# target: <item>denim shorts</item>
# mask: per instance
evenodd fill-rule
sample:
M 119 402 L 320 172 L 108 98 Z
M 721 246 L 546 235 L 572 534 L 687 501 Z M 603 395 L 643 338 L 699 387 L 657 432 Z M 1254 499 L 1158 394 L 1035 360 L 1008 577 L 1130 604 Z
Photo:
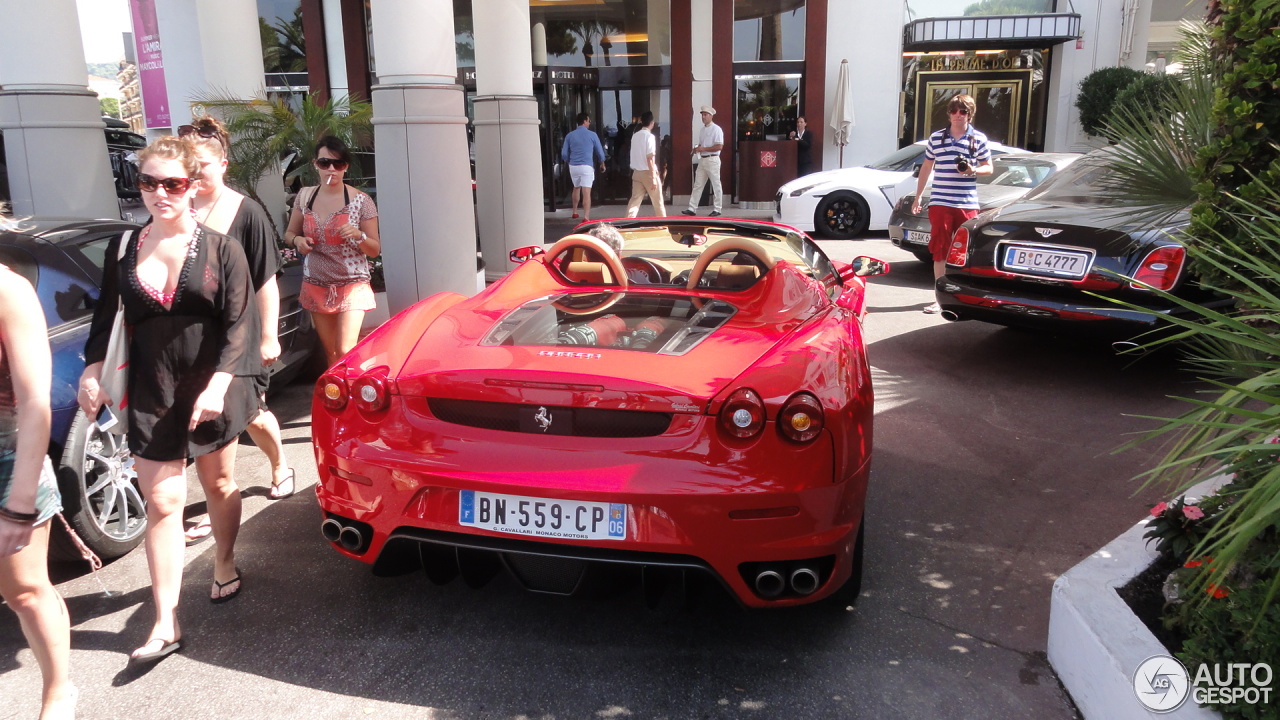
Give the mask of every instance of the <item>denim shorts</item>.
M 34 525 L 38 526 L 46 522 L 62 510 L 61 498 L 57 485 L 56 476 L 50 459 L 46 454 L 37 487 L 35 509 L 37 516 Z M 9 497 L 12 487 L 14 457 L 16 453 L 12 451 L 0 451 L 0 505 L 9 508 Z

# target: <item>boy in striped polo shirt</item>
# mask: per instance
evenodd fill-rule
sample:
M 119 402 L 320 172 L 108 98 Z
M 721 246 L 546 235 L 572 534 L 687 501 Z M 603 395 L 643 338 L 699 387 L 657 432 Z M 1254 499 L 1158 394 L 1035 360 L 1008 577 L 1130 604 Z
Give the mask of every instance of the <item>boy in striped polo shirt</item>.
M 919 214 L 924 188 L 936 169 L 928 210 L 931 232 L 929 248 L 932 255 L 935 281 L 945 273 L 945 258 L 954 232 L 966 221 L 979 213 L 976 176 L 990 174 L 993 170 L 986 136 L 971 126 L 976 110 L 976 103 L 972 95 L 962 94 L 951 98 L 948 104 L 949 126 L 932 134 L 927 141 L 924 161 L 919 174 L 915 198 L 912 205 L 912 214 Z M 924 308 L 924 313 L 938 313 L 941 309 L 935 301 Z

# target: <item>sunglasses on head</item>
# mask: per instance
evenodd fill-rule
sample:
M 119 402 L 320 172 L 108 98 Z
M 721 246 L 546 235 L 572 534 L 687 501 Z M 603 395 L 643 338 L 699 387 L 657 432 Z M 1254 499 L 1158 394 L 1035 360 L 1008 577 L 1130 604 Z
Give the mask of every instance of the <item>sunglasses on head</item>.
M 156 192 L 159 187 L 163 187 L 168 194 L 181 194 L 187 192 L 194 179 L 185 177 L 156 178 L 147 174 L 138 174 L 136 184 L 139 190 L 147 192 Z
M 342 160 L 326 158 L 318 158 L 314 161 L 316 166 L 322 169 L 327 169 L 331 168 L 335 170 L 340 171 L 347 169 L 349 163 Z
M 949 112 L 953 114 L 958 113 L 964 115 L 969 115 L 969 110 L 965 107 L 957 107 L 949 109 Z
M 205 138 L 217 138 L 221 139 L 218 130 L 213 127 L 204 127 L 198 128 L 193 125 L 187 124 L 179 127 L 178 132 L 179 137 L 184 137 L 192 134 L 196 134 Z

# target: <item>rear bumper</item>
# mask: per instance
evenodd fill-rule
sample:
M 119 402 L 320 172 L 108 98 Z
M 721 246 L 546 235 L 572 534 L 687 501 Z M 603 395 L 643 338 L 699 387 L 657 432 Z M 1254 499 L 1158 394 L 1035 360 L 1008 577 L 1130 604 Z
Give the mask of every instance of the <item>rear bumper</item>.
M 769 607 L 813 602 L 832 593 L 847 581 L 867 488 L 868 462 L 851 478 L 838 482 L 833 478 L 831 441 L 825 436 L 802 448 L 785 443 L 770 425 L 751 445 L 726 451 L 708 417 L 696 415 L 680 434 L 631 440 L 547 437 L 491 431 L 416 418 L 407 445 L 420 450 L 389 449 L 383 440 L 367 436 L 334 438 L 333 420 L 315 412 L 316 456 L 320 479 L 316 494 L 327 519 L 360 529 L 364 538 L 359 545 L 332 543 L 337 551 L 382 569 L 425 569 L 434 579 L 460 575 L 474 586 L 496 567 L 506 569 L 529 590 L 559 593 L 573 593 L 578 565 L 627 567 L 649 573 L 674 571 L 704 574 L 719 580 L 744 606 Z M 626 540 L 573 540 L 498 533 L 458 522 L 462 490 L 562 500 L 627 504 Z M 756 592 L 752 580 L 762 563 L 788 570 L 800 562 L 821 566 L 819 587 L 807 596 L 788 591 L 770 599 Z M 730 512 L 790 509 L 780 517 L 738 518 Z M 389 418 L 381 427 L 406 429 L 403 423 Z
M 986 288 L 966 276 L 948 274 L 936 281 L 936 295 L 943 312 L 958 320 L 976 320 L 1004 325 L 1051 330 L 1065 330 L 1115 339 L 1126 339 L 1168 324 L 1162 320 L 1171 312 L 1168 308 L 1129 309 L 1096 297 L 1066 298 L 1019 291 Z

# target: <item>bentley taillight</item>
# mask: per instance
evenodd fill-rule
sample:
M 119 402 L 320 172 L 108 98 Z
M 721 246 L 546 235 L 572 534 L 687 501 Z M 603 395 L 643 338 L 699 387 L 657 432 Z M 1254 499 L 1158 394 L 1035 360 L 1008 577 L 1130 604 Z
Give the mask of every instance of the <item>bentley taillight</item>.
M 346 407 L 349 396 L 347 381 L 341 373 L 346 371 L 340 366 L 327 373 L 320 378 L 316 385 L 316 392 L 323 406 L 330 411 L 337 412 L 342 410 Z
M 741 388 L 730 395 L 719 413 L 719 421 L 723 430 L 733 437 L 743 439 L 754 437 L 763 429 L 765 421 L 765 407 L 758 394 L 748 388 Z
M 1148 254 L 1134 274 L 1133 279 L 1160 290 L 1165 291 L 1171 290 L 1177 282 L 1185 262 L 1186 254 L 1185 248 L 1178 245 L 1171 245 L 1158 248 Z M 1130 285 L 1133 289 L 1148 289 L 1136 282 Z
M 824 425 L 824 414 L 820 402 L 813 396 L 806 393 L 798 393 L 787 401 L 778 415 L 777 424 L 779 432 L 786 438 L 795 442 L 804 443 L 811 441 L 819 435 Z
M 951 266 L 962 267 L 967 263 L 970 234 L 967 227 L 963 226 L 956 230 L 947 251 L 946 260 L 946 264 Z

